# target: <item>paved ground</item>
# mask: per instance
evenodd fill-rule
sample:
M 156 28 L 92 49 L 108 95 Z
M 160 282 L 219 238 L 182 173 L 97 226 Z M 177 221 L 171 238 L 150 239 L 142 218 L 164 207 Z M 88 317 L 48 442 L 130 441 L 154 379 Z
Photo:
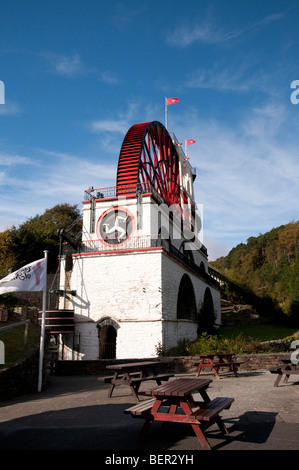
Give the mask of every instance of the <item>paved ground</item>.
M 201 447 L 190 426 L 183 424 L 169 424 L 165 432 L 160 423 L 154 423 L 145 442 L 139 445 L 135 442 L 143 421 L 124 414 L 123 410 L 135 403 L 127 387 L 116 387 L 113 396 L 108 400 L 107 395 L 108 385 L 97 380 L 97 376 L 79 376 L 63 377 L 49 376 L 48 386 L 45 391 L 24 396 L 0 403 L 0 450 L 90 450 L 112 451 L 115 457 L 123 450 L 129 455 L 144 451 L 152 453 L 180 453 L 185 454 L 189 451 L 200 451 Z M 220 435 L 217 426 L 210 427 L 207 433 L 209 442 L 215 450 L 299 450 L 299 381 L 291 377 L 288 383 L 275 388 L 274 384 L 275 376 L 266 371 L 257 371 L 250 373 L 241 372 L 237 378 L 229 373 L 222 373 L 220 380 L 208 375 L 213 380 L 209 388 L 209 396 L 213 398 L 219 396 L 234 397 L 234 402 L 230 409 L 222 412 L 222 416 L 230 432 L 228 436 Z M 148 382 L 141 385 L 141 400 L 149 397 L 142 393 L 151 386 Z M 180 376 L 195 376 L 194 372 L 186 374 L 176 374 Z

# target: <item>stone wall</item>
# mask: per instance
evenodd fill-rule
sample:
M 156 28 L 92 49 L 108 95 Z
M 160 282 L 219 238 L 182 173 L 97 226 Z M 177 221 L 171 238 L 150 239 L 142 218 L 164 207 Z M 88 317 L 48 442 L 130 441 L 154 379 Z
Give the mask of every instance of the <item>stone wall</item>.
M 191 371 L 196 369 L 191 365 L 198 359 L 195 357 L 181 357 L 153 358 L 138 359 L 134 358 L 121 360 L 105 360 L 73 361 L 57 361 L 55 368 L 55 375 L 63 376 L 72 375 L 90 375 L 94 374 L 103 375 L 107 374 L 106 366 L 117 363 L 136 362 L 143 360 L 157 360 L 161 362 L 160 371 L 178 373 Z M 290 353 L 272 353 L 268 354 L 235 355 L 235 359 L 243 363 L 240 367 L 240 372 L 259 370 L 266 370 L 281 363 L 281 358 L 290 358 Z
M 28 350 L 25 356 L 11 367 L 0 370 L 0 400 L 11 399 L 12 397 L 28 393 L 36 392 L 38 385 L 39 357 L 39 348 Z M 43 370 L 44 375 L 43 379 L 43 383 L 46 383 L 46 368 L 44 365 Z
M 281 359 L 290 358 L 290 353 L 269 353 L 267 354 L 260 354 L 238 355 L 235 356 L 235 360 L 243 363 L 238 370 L 243 371 L 266 370 L 274 366 L 281 364 Z
M 167 358 L 134 359 L 114 360 L 99 360 L 75 361 L 77 360 L 57 361 L 55 368 L 55 375 L 60 376 L 89 375 L 107 375 L 106 366 L 115 363 L 148 360 L 158 360 L 162 363 L 159 369 L 162 372 L 171 372 L 176 373 L 187 372 L 191 372 L 196 369 L 192 366 L 197 357 L 171 357 Z M 30 350 L 22 361 L 20 361 L 11 367 L 0 371 L 0 400 L 10 399 L 23 394 L 37 392 L 39 359 L 39 348 L 35 350 Z M 271 367 L 280 364 L 282 358 L 289 358 L 291 354 L 285 353 L 237 355 L 236 360 L 243 362 L 240 368 L 240 372 L 260 370 L 266 370 Z M 46 377 L 47 369 L 45 364 L 43 370 L 43 383 L 46 387 Z

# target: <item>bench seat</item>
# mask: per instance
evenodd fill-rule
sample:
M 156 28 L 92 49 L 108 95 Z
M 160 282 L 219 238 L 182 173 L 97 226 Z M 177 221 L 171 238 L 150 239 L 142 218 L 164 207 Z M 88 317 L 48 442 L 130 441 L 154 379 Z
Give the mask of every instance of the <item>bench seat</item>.
M 212 422 L 219 414 L 219 413 L 225 409 L 229 409 L 234 400 L 233 398 L 218 397 L 206 403 L 201 403 L 201 408 L 199 409 L 197 408 L 193 409 L 190 418 L 195 418 L 201 421 L 207 421 Z M 155 399 L 148 399 L 150 400 L 145 400 L 136 405 L 124 410 L 124 413 L 130 414 L 135 417 L 145 418 L 150 411 L 152 407 L 155 402 Z M 161 406 L 167 406 L 167 400 L 164 401 Z
M 140 382 L 150 380 L 168 380 L 169 378 L 174 376 L 174 374 L 163 374 L 153 375 L 142 377 L 140 377 L 140 372 L 135 372 L 137 373 L 130 373 L 129 375 L 131 379 L 131 383 Z M 111 382 L 114 377 L 112 374 L 111 376 L 99 377 L 98 379 L 99 381 L 103 381 L 106 383 L 111 383 Z M 120 375 L 117 377 L 117 381 L 124 379 L 124 375 Z
M 218 397 L 206 403 L 199 409 L 195 409 L 192 416 L 197 418 L 201 421 L 211 421 L 220 414 L 219 413 L 225 409 L 229 409 L 234 400 L 234 398 Z
M 114 375 L 109 375 L 111 376 L 98 377 L 98 379 L 96 380 L 103 381 L 106 383 L 111 383 L 111 381 L 114 377 Z M 141 375 L 140 374 L 140 372 L 136 372 L 134 373 L 130 373 L 129 376 L 133 378 L 133 377 Z M 120 380 L 124 378 L 124 374 L 122 374 L 117 377 L 117 380 Z
M 272 367 L 268 369 L 271 373 L 276 374 L 277 374 L 277 377 L 274 384 L 274 388 L 278 386 L 283 376 L 285 376 L 283 382 L 286 384 L 290 375 L 298 375 L 299 373 L 299 368 L 298 368 L 292 364 L 286 364 L 288 363 Z
M 131 383 L 140 382 L 151 380 L 162 381 L 168 381 L 169 378 L 174 376 L 174 374 L 160 374 L 156 375 L 151 375 L 149 376 L 132 378 Z
M 281 370 L 281 366 L 275 366 L 268 369 L 271 373 L 279 373 Z
M 199 366 L 202 368 L 224 367 L 237 366 L 239 367 L 244 362 L 239 362 L 234 361 L 230 362 L 221 362 L 205 363 L 201 364 L 198 362 L 193 363 L 193 366 Z
M 299 373 L 299 368 L 297 369 L 289 369 L 288 366 L 284 366 L 285 365 L 281 366 L 277 366 L 269 369 L 269 370 L 271 373 L 275 373 L 279 374 L 279 373 L 287 375 L 289 375 L 293 374 L 298 375 Z
M 151 399 L 145 400 L 125 410 L 124 409 L 124 413 L 130 414 L 134 417 L 145 417 L 145 416 L 151 409 L 155 401 L 154 397 Z

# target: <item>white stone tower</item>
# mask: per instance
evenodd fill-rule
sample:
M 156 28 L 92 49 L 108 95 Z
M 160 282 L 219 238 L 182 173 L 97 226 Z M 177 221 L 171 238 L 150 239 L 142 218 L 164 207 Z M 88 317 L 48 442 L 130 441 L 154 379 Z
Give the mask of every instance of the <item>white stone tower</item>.
M 199 240 L 200 218 L 197 214 L 193 188 L 194 174 L 189 162 L 174 135 L 170 135 L 161 123 L 154 121 L 131 126 L 124 140 L 120 153 L 115 188 L 86 189 L 83 204 L 83 229 L 81 242 L 71 255 L 61 256 L 60 289 L 67 293 L 61 299 L 60 308 L 74 310 L 76 346 L 76 357 L 80 359 L 117 358 L 143 358 L 156 356 L 158 346 L 167 349 L 176 346 L 181 339 L 196 340 L 199 312 L 205 300 L 212 302 L 216 316 L 216 323 L 220 323 L 220 297 L 218 283 L 208 275 L 207 250 Z M 64 338 L 65 349 L 64 358 L 74 358 L 73 337 L 69 335 Z

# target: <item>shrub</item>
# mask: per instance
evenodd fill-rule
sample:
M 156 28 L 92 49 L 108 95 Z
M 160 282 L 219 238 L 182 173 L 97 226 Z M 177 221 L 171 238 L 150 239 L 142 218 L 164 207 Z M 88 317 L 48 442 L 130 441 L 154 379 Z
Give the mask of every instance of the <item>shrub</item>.
M 223 353 L 240 354 L 244 352 L 246 345 L 246 340 L 242 334 L 235 338 L 224 338 L 220 336 L 214 335 L 208 335 L 207 333 L 203 333 L 200 338 L 196 341 L 190 344 L 187 348 L 188 353 L 193 356 L 194 355 L 214 353 Z

